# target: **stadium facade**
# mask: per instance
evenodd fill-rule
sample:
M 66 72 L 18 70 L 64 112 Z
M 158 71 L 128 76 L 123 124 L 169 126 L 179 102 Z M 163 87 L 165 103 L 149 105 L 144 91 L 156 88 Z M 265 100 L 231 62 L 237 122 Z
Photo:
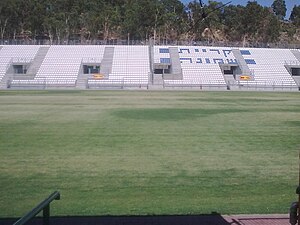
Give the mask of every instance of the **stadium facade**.
M 136 46 L 126 45 L 1 45 L 0 50 L 0 89 L 7 89 L 185 89 L 208 90 L 273 90 L 300 91 L 300 49 L 247 48 L 216 47 L 204 46 L 150 46 L 140 45 Z

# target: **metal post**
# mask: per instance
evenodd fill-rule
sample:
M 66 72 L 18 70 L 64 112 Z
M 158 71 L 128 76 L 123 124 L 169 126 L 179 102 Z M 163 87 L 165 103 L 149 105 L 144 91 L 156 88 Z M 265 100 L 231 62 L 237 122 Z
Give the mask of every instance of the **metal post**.
M 43 201 L 33 209 L 21 218 L 16 222 L 15 221 L 14 225 L 23 225 L 27 223 L 30 220 L 37 215 L 43 210 L 43 224 L 45 225 L 49 225 L 50 209 L 50 203 L 54 200 L 59 200 L 60 198 L 60 194 L 57 190 L 56 192 L 52 193 L 48 198 Z
M 298 170 L 299 168 L 299 182 L 298 180 L 299 184 L 298 182 L 298 187 L 296 191 L 296 192 L 298 195 L 298 223 L 296 224 L 300 225 L 300 220 L 299 222 L 300 218 L 300 212 L 299 214 L 300 209 L 299 211 L 300 204 L 299 206 L 300 202 L 300 195 L 299 191 L 300 183 L 300 150 L 299 153 L 299 157 L 298 161 L 299 165 L 298 168 L 299 166 Z
M 48 204 L 43 210 L 43 225 L 49 225 L 50 210 L 50 204 Z

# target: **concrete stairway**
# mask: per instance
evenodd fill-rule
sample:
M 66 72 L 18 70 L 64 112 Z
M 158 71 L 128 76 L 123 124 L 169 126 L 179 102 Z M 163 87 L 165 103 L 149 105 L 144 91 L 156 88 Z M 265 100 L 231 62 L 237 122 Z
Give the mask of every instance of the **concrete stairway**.
M 291 51 L 298 61 L 299 62 L 295 62 L 295 66 L 300 68 L 300 51 L 296 50 L 291 50 Z M 298 85 L 300 91 L 300 76 L 292 76 L 297 85 Z
M 12 61 L 11 59 L 9 63 L 6 67 L 6 69 L 5 73 L 0 82 L 0 89 L 7 89 L 8 84 L 9 80 L 11 80 L 13 75 L 10 72 L 12 65 Z
M 76 88 L 79 89 L 85 89 L 87 88 L 87 84 L 88 76 L 85 74 L 83 74 L 83 64 L 82 62 L 79 70 L 80 71 L 77 78 L 76 84 Z
M 148 79 L 148 83 L 151 84 L 153 84 L 154 74 L 154 48 L 153 44 L 150 44 L 149 47 L 149 59 L 150 71 Z
M 162 88 L 163 83 L 163 79 L 162 74 L 154 74 L 153 79 L 153 85 L 155 85 L 159 86 L 159 84 Z
M 13 76 L 5 75 L 2 79 L 0 83 L 0 89 L 7 89 L 9 81 L 13 78 L 11 77 Z
M 251 71 L 248 66 L 246 62 L 239 49 L 232 49 L 232 52 L 237 61 L 242 73 L 242 75 L 252 76 L 250 75 L 252 75 Z
M 224 78 L 227 85 L 227 88 L 228 90 L 233 89 L 236 87 L 237 82 L 234 78 L 233 75 L 224 75 Z
M 173 79 L 180 80 L 184 79 L 183 78 L 181 65 L 180 58 L 179 54 L 178 49 L 177 47 L 169 47 L 169 52 L 171 60 L 171 72 Z
M 300 51 L 296 50 L 291 50 L 291 51 L 297 59 L 299 62 L 300 64 Z
M 0 85 L 0 89 L 6 89 L 9 82 L 9 81 L 14 80 L 33 80 L 35 77 L 50 47 L 40 47 L 37 53 L 31 63 L 26 73 L 27 74 L 14 74 L 13 66 L 13 62 L 9 65 L 5 75 L 2 79 Z
M 101 62 L 100 73 L 104 75 L 106 79 L 107 78 L 108 78 L 112 70 L 112 66 L 114 54 L 114 47 L 105 47 L 103 58 Z
M 37 53 L 32 62 L 32 63 L 28 69 L 27 74 L 28 76 L 32 76 L 32 78 L 33 80 L 43 62 L 47 54 L 50 47 L 40 47 Z
M 101 62 L 100 70 L 100 74 L 104 75 L 104 79 L 108 79 L 110 74 L 112 70 L 112 66 L 114 54 L 114 47 L 105 47 L 103 58 Z M 81 72 L 79 72 L 76 84 L 76 88 L 79 89 L 86 89 L 87 87 L 88 79 L 92 77 L 91 76 L 90 74 L 83 74 L 83 62 L 79 70 Z

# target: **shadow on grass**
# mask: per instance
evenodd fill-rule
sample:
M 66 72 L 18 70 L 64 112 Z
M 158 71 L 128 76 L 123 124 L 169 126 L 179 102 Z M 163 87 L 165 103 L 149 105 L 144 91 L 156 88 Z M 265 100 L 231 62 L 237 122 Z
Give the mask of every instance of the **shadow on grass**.
M 56 217 L 50 217 L 50 225 L 230 225 L 231 223 L 227 222 L 220 214 L 216 213 L 211 214 L 193 215 L 173 215 L 151 216 L 80 216 Z M 11 225 L 18 220 L 15 218 L 7 218 L 5 219 L 0 219 L 0 225 Z M 42 224 L 42 218 L 35 218 L 27 224 L 29 225 L 38 225 Z

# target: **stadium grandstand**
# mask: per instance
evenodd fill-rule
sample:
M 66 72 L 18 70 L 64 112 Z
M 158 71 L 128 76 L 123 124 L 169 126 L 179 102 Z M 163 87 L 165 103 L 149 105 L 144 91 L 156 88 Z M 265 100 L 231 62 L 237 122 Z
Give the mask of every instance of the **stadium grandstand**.
M 300 91 L 300 49 L 245 48 L 231 47 L 194 46 L 132 45 L 1 45 L 0 50 L 0 89 L 7 89 L 137 89 L 188 89 L 211 90 L 273 90 Z

